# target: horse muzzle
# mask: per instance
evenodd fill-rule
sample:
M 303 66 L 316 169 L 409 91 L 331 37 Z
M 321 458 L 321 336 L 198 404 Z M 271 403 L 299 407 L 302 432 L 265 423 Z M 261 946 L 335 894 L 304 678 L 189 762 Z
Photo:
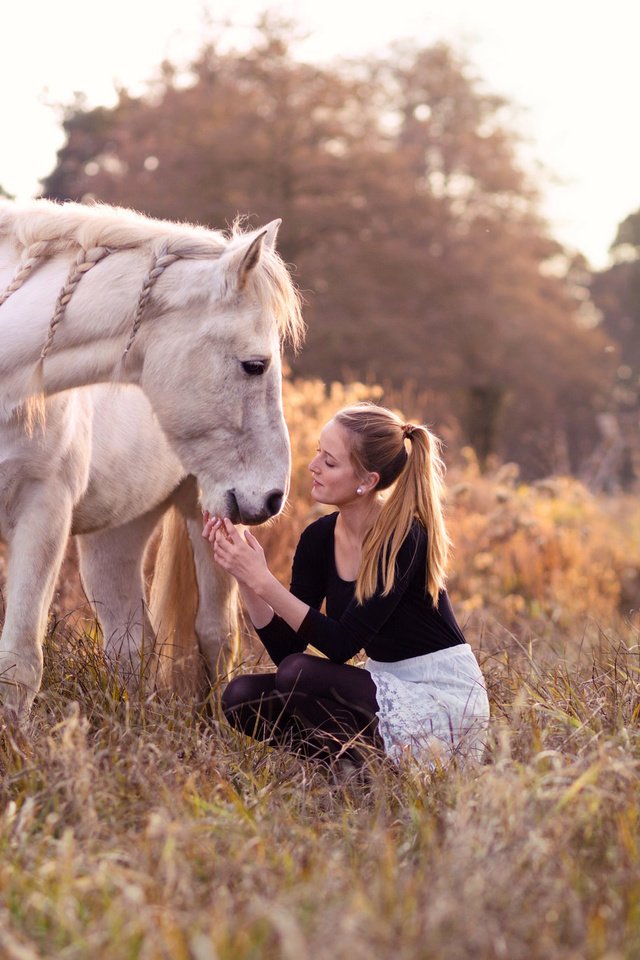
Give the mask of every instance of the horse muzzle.
M 239 494 L 236 489 L 226 490 L 226 505 L 228 518 L 234 523 L 241 523 L 245 525 L 257 525 L 263 523 L 281 511 L 285 497 L 284 491 L 277 489 L 270 490 L 261 498 L 261 502 L 251 502 Z

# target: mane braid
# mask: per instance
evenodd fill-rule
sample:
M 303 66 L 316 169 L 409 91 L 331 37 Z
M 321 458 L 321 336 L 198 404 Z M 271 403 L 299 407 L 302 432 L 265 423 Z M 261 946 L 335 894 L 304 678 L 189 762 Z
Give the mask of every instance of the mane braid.
M 228 248 L 229 238 L 220 232 L 198 225 L 153 219 L 128 209 L 98 204 L 89 206 L 70 202 L 62 203 L 40 199 L 22 204 L 0 200 L 0 237 L 7 237 L 24 250 L 21 262 L 10 284 L 0 296 L 0 306 L 24 283 L 43 260 L 63 251 L 80 249 L 80 253 L 59 295 L 41 356 L 41 361 L 48 353 L 68 303 L 82 276 L 106 254 L 127 249 L 146 249 L 152 251 L 151 265 L 145 278 L 134 315 L 133 326 L 125 350 L 125 356 L 134 342 L 155 281 L 165 268 L 178 259 L 218 259 Z M 275 316 L 281 341 L 289 341 L 297 351 L 304 338 L 305 326 L 301 312 L 301 297 L 293 282 L 287 266 L 275 251 L 263 248 L 261 260 L 253 277 L 262 302 L 269 305 Z M 231 231 L 231 241 L 243 235 L 243 231 L 235 223 Z M 104 252 L 92 260 L 98 250 Z
M 135 313 L 133 326 L 122 357 L 124 363 L 129 351 L 136 337 L 155 282 L 165 269 L 180 258 L 178 254 L 168 252 L 169 245 L 166 241 L 152 257 L 151 266 L 144 278 Z
M 40 361 L 44 361 L 52 345 L 56 331 L 65 314 L 66 308 L 82 277 L 92 268 L 105 257 L 112 252 L 109 247 L 95 247 L 89 250 L 80 250 L 70 271 L 66 281 L 59 294 L 56 303 L 53 316 L 49 326 L 48 335 L 40 356 Z
M 26 249 L 15 274 L 10 283 L 0 296 L 0 306 L 6 302 L 12 294 L 18 290 L 29 277 L 34 269 L 46 258 L 49 248 L 49 243 L 46 241 L 39 241 L 34 243 L 27 249 Z

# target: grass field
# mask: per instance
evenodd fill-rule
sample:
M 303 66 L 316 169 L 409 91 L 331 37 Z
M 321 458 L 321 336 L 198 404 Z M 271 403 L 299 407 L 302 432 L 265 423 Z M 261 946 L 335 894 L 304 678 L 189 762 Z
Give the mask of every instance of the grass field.
M 492 709 L 491 743 L 482 766 L 428 771 L 410 763 L 400 769 L 372 756 L 364 778 L 353 779 L 248 741 L 218 720 L 219 684 L 203 710 L 180 698 L 128 698 L 117 678 L 110 677 L 91 637 L 54 620 L 47 640 L 43 689 L 24 735 L 5 729 L 0 739 L 0 958 L 223 960 L 421 958 L 536 960 L 636 960 L 640 955 L 640 619 L 640 502 L 625 498 L 594 498 L 575 481 L 557 478 L 535 486 L 523 485 L 510 465 L 480 474 L 471 454 L 462 451 L 449 471 L 449 520 L 456 551 L 450 586 L 454 604 L 487 677 Z M 328 399 L 313 383 L 289 391 L 287 412 L 295 453 L 292 502 L 285 517 L 261 534 L 273 566 L 285 577 L 292 545 L 310 514 L 305 492 L 307 446 L 315 441 L 309 420 L 320 423 L 339 405 L 365 390 L 337 388 Z M 258 649 L 247 637 L 243 669 L 252 665 Z

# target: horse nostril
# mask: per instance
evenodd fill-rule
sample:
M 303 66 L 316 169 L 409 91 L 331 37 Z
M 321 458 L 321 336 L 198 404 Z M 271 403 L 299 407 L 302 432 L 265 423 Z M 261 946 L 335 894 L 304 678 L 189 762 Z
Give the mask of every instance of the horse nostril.
M 241 515 L 239 505 L 235 494 L 235 490 L 231 489 L 226 491 L 226 509 L 229 519 L 233 522 L 239 522 Z
M 266 507 L 270 516 L 276 515 L 281 510 L 284 494 L 281 490 L 274 490 L 269 493 L 266 498 Z

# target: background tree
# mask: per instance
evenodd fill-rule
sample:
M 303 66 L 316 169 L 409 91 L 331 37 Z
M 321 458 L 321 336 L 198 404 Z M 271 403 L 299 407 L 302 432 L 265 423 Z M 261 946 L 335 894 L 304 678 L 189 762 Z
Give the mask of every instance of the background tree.
M 592 283 L 592 296 L 597 307 L 602 311 L 602 326 L 618 345 L 620 352 L 620 364 L 617 370 L 617 385 L 616 396 L 619 404 L 635 408 L 640 401 L 640 209 L 626 218 L 619 226 L 616 237 L 611 247 L 614 263 L 610 268 L 594 275 Z
M 611 469 L 615 482 L 627 487 L 635 485 L 640 477 L 640 210 L 629 215 L 619 226 L 616 237 L 611 247 L 613 262 L 611 267 L 594 275 L 591 284 L 591 293 L 595 304 L 602 314 L 602 327 L 617 345 L 617 361 L 612 399 L 615 418 L 604 422 L 605 434 L 602 441 L 603 446 L 607 445 L 607 430 L 611 436 L 609 447 L 618 454 L 616 459 L 611 455 Z
M 396 46 L 387 58 L 367 58 L 326 68 L 298 61 L 292 54 L 292 26 L 264 18 L 251 50 L 222 52 L 213 42 L 204 48 L 185 76 L 166 63 L 144 97 L 133 97 L 123 89 L 114 108 L 89 109 L 79 100 L 69 107 L 63 120 L 67 138 L 54 171 L 43 183 L 46 196 L 101 200 L 133 206 L 156 216 L 192 220 L 218 227 L 245 213 L 256 223 L 283 216 L 282 253 L 296 268 L 307 302 L 308 342 L 293 371 L 330 380 L 356 377 L 426 385 L 445 399 L 444 410 L 483 459 L 492 454 L 518 459 L 529 474 L 576 467 L 594 443 L 594 416 L 605 399 L 609 378 L 603 334 L 579 321 L 585 291 L 564 272 L 548 269 L 562 261 L 562 251 L 537 213 L 537 196 L 515 160 L 516 139 L 505 126 L 506 101 L 484 91 L 465 61 L 442 43 L 424 50 L 408 44 Z

